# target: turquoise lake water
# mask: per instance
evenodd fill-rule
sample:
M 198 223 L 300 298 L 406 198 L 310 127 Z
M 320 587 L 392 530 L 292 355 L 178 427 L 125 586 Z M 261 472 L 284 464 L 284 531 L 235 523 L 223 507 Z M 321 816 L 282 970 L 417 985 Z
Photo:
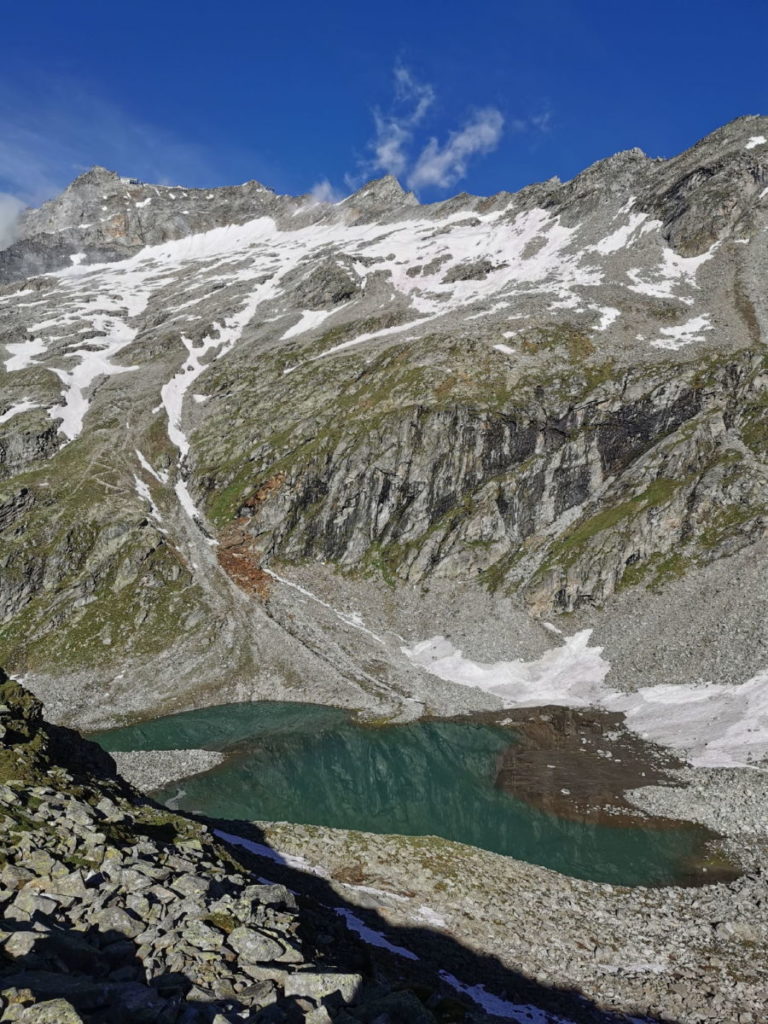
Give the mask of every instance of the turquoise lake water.
M 692 865 L 702 853 L 705 834 L 695 827 L 678 826 L 662 828 L 601 825 L 563 819 L 512 797 L 494 786 L 498 758 L 515 737 L 503 728 L 468 722 L 431 721 L 382 726 L 357 725 L 343 710 L 308 704 L 260 702 L 199 709 L 91 736 L 109 751 L 200 748 L 225 752 L 228 760 L 210 771 L 173 784 L 152 795 L 172 806 L 217 818 L 277 821 L 322 825 L 388 834 L 437 835 L 556 869 L 572 876 L 625 885 L 652 885 L 691 882 Z

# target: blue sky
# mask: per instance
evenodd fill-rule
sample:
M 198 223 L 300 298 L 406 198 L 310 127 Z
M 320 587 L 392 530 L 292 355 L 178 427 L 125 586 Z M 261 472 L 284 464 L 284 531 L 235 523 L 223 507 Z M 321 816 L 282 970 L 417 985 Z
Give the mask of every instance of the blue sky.
M 5 5 L 0 66 L 0 191 L 37 204 L 95 162 L 145 180 L 201 186 L 237 183 L 254 178 L 281 192 L 345 194 L 366 179 L 392 170 L 426 202 L 464 190 L 486 195 L 557 175 L 566 180 L 599 158 L 636 145 L 653 156 L 671 156 L 740 114 L 768 112 L 768 79 L 765 74 L 768 16 L 766 3 L 654 0 L 639 5 L 593 0 L 549 0 L 544 4 L 495 0 L 390 0 L 381 4 L 332 0 L 328 3 L 222 0 L 217 4 L 137 0 L 116 4 L 83 0 Z

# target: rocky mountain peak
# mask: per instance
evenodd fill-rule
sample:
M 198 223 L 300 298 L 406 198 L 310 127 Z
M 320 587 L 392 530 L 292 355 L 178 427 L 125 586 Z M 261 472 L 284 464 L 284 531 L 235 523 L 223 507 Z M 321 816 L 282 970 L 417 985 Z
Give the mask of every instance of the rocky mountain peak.
M 120 182 L 121 177 L 118 173 L 101 166 L 95 165 L 74 179 L 67 188 L 67 191 L 75 191 L 89 188 L 93 186 L 114 186 Z
M 404 190 L 397 179 L 391 173 L 380 178 L 370 181 L 344 201 L 345 205 L 370 210 L 385 207 L 405 205 L 412 206 L 420 204 L 414 193 Z

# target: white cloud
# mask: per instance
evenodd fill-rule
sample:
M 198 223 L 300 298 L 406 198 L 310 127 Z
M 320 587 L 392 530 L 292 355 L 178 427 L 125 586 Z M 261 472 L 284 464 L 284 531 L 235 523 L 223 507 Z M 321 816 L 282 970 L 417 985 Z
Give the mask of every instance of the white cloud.
M 502 135 L 504 119 L 499 109 L 490 107 L 479 111 L 458 131 L 452 132 L 444 144 L 440 145 L 435 137 L 431 138 L 418 157 L 407 178 L 408 186 L 416 189 L 426 186 L 449 188 L 466 175 L 468 162 L 474 155 L 488 153 L 495 149 Z
M 407 147 L 412 139 L 414 129 L 421 123 L 434 102 L 435 96 L 433 87 L 426 83 L 419 82 L 409 70 L 401 65 L 396 65 L 394 72 L 396 110 L 385 116 L 378 110 L 374 111 L 376 134 L 371 146 L 375 155 L 370 166 L 373 171 L 381 171 L 398 176 L 405 172 L 408 164 Z
M 395 84 L 395 94 L 397 100 L 408 104 L 416 103 L 410 117 L 411 124 L 418 124 L 423 118 L 434 102 L 435 96 L 433 87 L 427 83 L 420 83 L 407 68 L 399 64 L 394 68 Z
M 19 215 L 26 205 L 15 196 L 5 193 L 0 193 L 0 251 L 10 245 L 15 239 Z
M 314 185 L 310 191 L 311 200 L 315 203 L 336 203 L 344 197 L 342 193 L 335 189 L 328 179 L 324 179 Z
M 373 156 L 360 162 L 360 174 L 344 176 L 349 188 L 357 188 L 370 177 L 383 172 L 397 177 L 414 189 L 426 187 L 448 188 L 467 175 L 469 160 L 474 156 L 489 153 L 498 145 L 504 126 L 504 117 L 496 107 L 483 108 L 476 113 L 458 130 L 452 131 L 442 145 L 434 136 L 425 143 L 419 132 L 436 102 L 436 91 L 430 83 L 420 81 L 406 66 L 399 64 L 394 67 L 394 96 L 391 109 L 385 114 L 378 108 L 373 111 L 375 134 L 368 147 Z M 525 121 L 512 121 L 513 130 L 545 130 L 545 125 L 533 118 Z
M 512 130 L 518 132 L 524 132 L 537 131 L 543 133 L 550 132 L 552 117 L 551 111 L 546 110 L 539 114 L 526 117 L 514 118 L 507 126 Z

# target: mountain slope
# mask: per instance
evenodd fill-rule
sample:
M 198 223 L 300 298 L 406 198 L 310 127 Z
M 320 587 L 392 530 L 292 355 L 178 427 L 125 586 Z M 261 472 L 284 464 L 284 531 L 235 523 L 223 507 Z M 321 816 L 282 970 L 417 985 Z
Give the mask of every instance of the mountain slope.
M 685 679 L 741 680 L 766 664 L 766 587 L 759 576 L 733 600 L 733 570 L 763 553 L 768 502 L 765 349 L 768 198 L 768 118 L 745 118 L 726 126 L 673 160 L 651 160 L 635 149 L 599 162 L 569 183 L 548 182 L 486 199 L 464 195 L 422 207 L 392 179 L 380 179 L 335 206 L 276 195 L 256 183 L 228 189 L 196 190 L 140 184 L 96 168 L 21 222 L 19 240 L 0 256 L 0 553 L 0 657 L 75 721 L 105 722 L 115 714 L 263 695 L 314 699 L 396 713 L 495 705 L 492 697 L 426 675 L 401 655 L 397 632 L 412 641 L 450 628 L 480 656 L 538 655 L 552 644 L 539 620 L 567 614 L 622 650 L 613 670 L 623 684 L 679 670 Z M 696 600 L 669 626 L 688 583 L 728 625 L 754 625 L 752 645 L 696 647 Z M 646 636 L 628 640 L 639 609 L 685 639 L 681 660 L 649 655 Z M 280 580 L 303 580 L 323 601 L 313 600 Z

